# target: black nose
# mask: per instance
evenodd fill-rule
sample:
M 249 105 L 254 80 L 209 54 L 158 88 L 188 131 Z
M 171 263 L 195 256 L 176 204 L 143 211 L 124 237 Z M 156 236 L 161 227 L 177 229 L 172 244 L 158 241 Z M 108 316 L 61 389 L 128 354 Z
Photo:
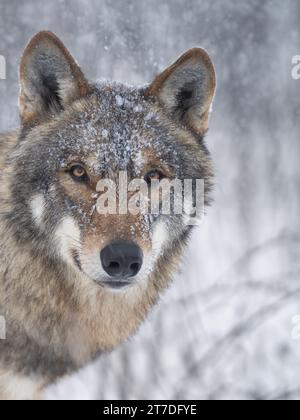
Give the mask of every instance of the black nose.
M 136 245 L 132 243 L 126 242 L 117 242 L 108 246 L 102 250 L 101 255 L 101 259 L 102 265 L 106 273 L 111 277 L 115 279 L 126 279 L 134 277 L 138 274 L 142 267 L 143 261 L 143 253 L 141 249 Z

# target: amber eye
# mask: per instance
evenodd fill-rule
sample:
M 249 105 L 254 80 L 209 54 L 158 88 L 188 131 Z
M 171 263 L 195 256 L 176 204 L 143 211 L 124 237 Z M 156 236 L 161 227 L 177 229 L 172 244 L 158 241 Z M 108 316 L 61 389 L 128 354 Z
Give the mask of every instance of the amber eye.
M 84 182 L 85 182 L 88 180 L 88 176 L 86 170 L 81 165 L 77 164 L 75 165 L 73 165 L 70 169 L 70 173 L 72 177 L 75 181 Z
M 149 184 L 151 184 L 151 182 L 158 181 L 160 181 L 165 178 L 164 174 L 161 171 L 157 170 L 151 170 L 150 173 L 149 171 L 145 177 L 145 181 Z

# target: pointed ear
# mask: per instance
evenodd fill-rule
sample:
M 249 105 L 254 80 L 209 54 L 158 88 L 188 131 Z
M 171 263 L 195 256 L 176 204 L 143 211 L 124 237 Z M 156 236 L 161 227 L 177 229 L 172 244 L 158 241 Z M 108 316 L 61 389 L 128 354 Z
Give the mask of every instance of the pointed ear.
M 20 114 L 23 125 L 34 124 L 47 118 L 54 114 L 63 110 L 73 101 L 88 94 L 90 89 L 88 84 L 81 70 L 62 43 L 52 32 L 44 31 L 39 33 L 30 41 L 23 54 L 20 67 L 20 95 L 19 100 L 20 110 Z
M 216 77 L 213 64 L 208 54 L 203 49 L 195 48 L 188 51 L 171 66 L 155 79 L 146 92 L 146 96 L 158 98 L 159 102 L 165 109 L 169 115 L 177 121 L 185 125 L 194 132 L 200 135 L 204 135 L 208 128 L 209 116 L 210 110 L 216 87 Z

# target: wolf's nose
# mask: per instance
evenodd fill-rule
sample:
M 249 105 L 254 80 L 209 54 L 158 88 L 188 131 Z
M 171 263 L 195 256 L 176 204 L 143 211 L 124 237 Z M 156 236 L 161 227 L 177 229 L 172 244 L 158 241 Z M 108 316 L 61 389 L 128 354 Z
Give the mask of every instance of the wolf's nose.
M 138 274 L 142 267 L 143 261 L 143 253 L 141 249 L 136 245 L 132 243 L 128 242 L 117 242 L 108 246 L 102 250 L 100 255 L 103 268 L 107 274 L 115 279 L 127 279 L 135 277 Z

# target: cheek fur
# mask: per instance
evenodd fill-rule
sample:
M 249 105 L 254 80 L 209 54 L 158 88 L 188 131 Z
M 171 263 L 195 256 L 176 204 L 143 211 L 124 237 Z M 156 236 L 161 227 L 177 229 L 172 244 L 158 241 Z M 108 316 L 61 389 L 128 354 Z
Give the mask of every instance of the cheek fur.
M 167 246 L 169 238 L 169 234 L 166 225 L 162 222 L 158 222 L 158 223 L 154 228 L 152 240 L 152 246 L 153 252 L 156 256 L 160 256 L 166 246 Z
M 41 194 L 37 194 L 31 199 L 29 204 L 32 216 L 34 222 L 37 227 L 41 227 L 43 225 L 43 221 L 45 208 L 45 202 L 44 198 Z
M 79 249 L 81 241 L 81 235 L 79 227 L 75 220 L 71 217 L 65 217 L 59 225 L 55 233 L 55 241 L 59 250 L 59 254 L 64 260 L 70 264 L 74 265 L 72 254 L 73 251 Z

